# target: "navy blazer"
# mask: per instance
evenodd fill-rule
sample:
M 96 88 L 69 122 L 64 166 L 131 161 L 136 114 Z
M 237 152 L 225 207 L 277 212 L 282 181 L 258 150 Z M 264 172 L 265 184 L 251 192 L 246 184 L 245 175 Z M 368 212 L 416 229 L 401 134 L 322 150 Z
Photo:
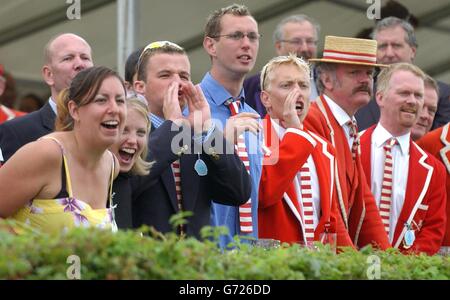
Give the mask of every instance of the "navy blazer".
M 142 184 L 143 188 L 133 188 L 133 226 L 138 227 L 144 224 L 153 227 L 160 232 L 165 233 L 174 231 L 169 222 L 170 217 L 179 211 L 178 209 L 174 179 L 170 164 L 180 158 L 182 200 L 183 210 L 193 212 L 192 216 L 187 218 L 188 223 L 185 227 L 185 233 L 189 236 L 200 238 L 200 231 L 203 226 L 210 225 L 211 201 L 227 205 L 237 206 L 243 204 L 249 199 L 251 191 L 251 182 L 250 177 L 239 157 L 234 152 L 234 147 L 229 145 L 224 139 L 222 133 L 216 129 L 205 144 L 208 144 L 213 138 L 217 143 L 200 154 L 201 159 L 206 163 L 209 173 L 205 176 L 199 176 L 194 169 L 194 165 L 198 158 L 198 154 L 190 154 L 197 145 L 192 142 L 191 135 L 188 135 L 190 142 L 177 145 L 177 149 L 172 150 L 171 145 L 175 137 L 181 130 L 171 130 L 172 121 L 165 121 L 160 127 L 152 131 L 149 140 L 149 161 L 155 161 L 148 176 L 135 179 L 145 180 L 145 184 Z M 220 144 L 230 147 L 232 154 L 219 154 L 221 149 Z M 180 146 L 188 146 L 187 150 L 183 155 Z
M 437 110 L 435 115 L 431 129 L 432 130 L 442 126 L 446 124 L 450 121 L 450 86 L 440 81 L 436 81 L 439 87 L 439 94 Z M 367 105 L 358 110 L 355 116 L 357 120 L 358 128 L 359 131 L 365 130 L 378 122 L 380 117 L 380 110 L 378 105 L 376 101 L 374 96 Z M 375 85 L 374 90 L 375 92 Z
M 30 113 L 26 115 L 0 124 L 0 147 L 3 153 L 4 159 L 5 162 L 22 146 L 54 131 L 55 122 L 56 116 L 48 102 L 41 108 L 37 111 Z

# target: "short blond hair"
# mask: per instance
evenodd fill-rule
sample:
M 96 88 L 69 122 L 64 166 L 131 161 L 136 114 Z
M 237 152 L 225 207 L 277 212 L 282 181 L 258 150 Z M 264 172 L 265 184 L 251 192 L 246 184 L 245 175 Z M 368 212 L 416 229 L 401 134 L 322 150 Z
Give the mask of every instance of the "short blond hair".
M 261 91 L 267 90 L 272 79 L 271 75 L 274 69 L 280 65 L 289 64 L 296 66 L 307 74 L 308 80 L 310 79 L 310 68 L 308 63 L 301 58 L 292 53 L 288 54 L 290 55 L 284 56 L 280 56 L 272 58 L 263 68 L 261 72 L 260 79 Z
M 392 64 L 382 70 L 378 76 L 377 81 L 377 90 L 385 94 L 389 87 L 389 82 L 393 74 L 398 71 L 408 71 L 425 81 L 426 75 L 420 68 L 412 64 L 403 62 L 399 63 Z

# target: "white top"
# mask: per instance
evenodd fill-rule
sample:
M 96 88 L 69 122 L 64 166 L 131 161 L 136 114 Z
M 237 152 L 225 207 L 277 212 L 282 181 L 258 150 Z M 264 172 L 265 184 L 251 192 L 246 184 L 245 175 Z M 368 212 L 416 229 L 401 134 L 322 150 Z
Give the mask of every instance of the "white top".
M 350 134 L 351 126 L 347 125 L 348 120 L 349 121 L 354 121 L 356 124 L 356 120 L 355 116 L 351 117 L 337 104 L 330 98 L 327 95 L 323 94 L 324 98 L 326 101 L 333 115 L 337 121 L 338 123 L 344 130 L 348 143 L 350 149 L 352 148 L 353 140 L 354 139 Z
M 399 217 L 403 206 L 405 197 L 409 166 L 409 161 L 410 133 L 394 138 L 396 138 L 399 143 L 392 147 L 391 153 L 393 160 L 393 169 L 391 206 L 390 229 L 389 239 L 392 244 L 393 237 L 397 223 Z M 372 135 L 371 146 L 371 189 L 376 201 L 377 207 L 380 205 L 381 189 L 382 185 L 385 156 L 384 145 L 392 136 L 379 122 Z
M 318 179 L 317 172 L 313 159 L 311 155 L 308 156 L 307 163 L 310 169 L 311 179 L 312 194 L 313 208 L 313 213 L 314 229 L 316 228 L 319 222 L 320 204 L 320 192 Z M 294 183 L 296 194 L 301 210 L 302 216 L 302 220 L 305 220 L 303 210 L 301 191 L 300 186 L 301 186 L 300 177 L 300 173 L 299 171 L 294 179 Z M 280 139 L 284 139 L 283 138 L 286 132 L 286 129 L 282 127 L 272 119 L 271 119 L 274 130 L 277 134 Z M 315 139 L 313 141 L 312 145 L 316 145 Z M 312 139 L 307 132 L 306 134 L 309 136 L 309 139 Z M 299 170 L 301 167 L 299 165 Z

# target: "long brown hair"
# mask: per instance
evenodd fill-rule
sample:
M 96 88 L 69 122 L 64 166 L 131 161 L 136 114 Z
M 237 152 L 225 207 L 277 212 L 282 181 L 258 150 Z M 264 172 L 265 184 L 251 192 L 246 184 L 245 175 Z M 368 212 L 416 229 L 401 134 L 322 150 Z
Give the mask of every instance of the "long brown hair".
M 116 72 L 106 67 L 98 66 L 100 67 L 92 67 L 79 72 L 72 81 L 70 87 L 63 90 L 58 97 L 57 102 L 57 116 L 55 126 L 56 131 L 68 131 L 73 130 L 74 124 L 74 120 L 70 114 L 68 108 L 69 101 L 74 101 L 78 107 L 86 105 L 93 101 L 105 79 L 111 77 L 115 77 L 119 79 L 126 93 L 126 89 L 123 80 Z

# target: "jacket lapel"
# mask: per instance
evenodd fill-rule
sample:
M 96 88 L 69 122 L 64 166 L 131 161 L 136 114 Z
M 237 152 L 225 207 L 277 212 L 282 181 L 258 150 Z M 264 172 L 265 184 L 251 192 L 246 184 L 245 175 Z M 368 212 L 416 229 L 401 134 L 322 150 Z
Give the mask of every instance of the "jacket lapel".
M 324 231 L 324 225 L 330 222 L 332 200 L 333 196 L 334 174 L 334 156 L 328 150 L 326 141 L 313 133 L 309 132 L 319 143 L 318 144 L 315 151 L 311 152 L 314 162 L 316 168 L 320 191 L 320 214 L 319 223 L 315 231 L 315 239 L 319 239 L 319 234 Z
M 50 132 L 54 131 L 54 130 L 56 115 L 51 107 L 50 103 L 48 101 L 41 109 L 41 121 L 43 126 Z
M 332 113 L 325 100 L 323 95 L 319 95 L 321 96 L 316 99 L 316 104 L 322 113 L 326 120 L 327 125 L 330 132 L 331 143 L 336 150 L 336 151 L 340 151 L 340 149 L 337 149 L 335 139 L 335 131 L 331 123 L 331 120 L 335 120 Z M 335 163 L 335 179 L 338 203 L 339 208 L 346 228 L 348 228 L 348 213 L 347 215 L 348 208 L 345 204 L 343 195 L 340 176 L 339 175 L 339 166 Z M 345 156 L 348 153 L 340 153 L 336 155 L 344 156 L 344 160 L 346 161 Z
M 440 151 L 440 153 L 442 160 L 445 165 L 448 174 L 450 174 L 450 136 L 449 127 L 450 123 L 448 123 L 442 128 L 442 132 L 440 138 L 440 139 L 444 146 Z
M 434 168 L 425 161 L 428 156 L 424 151 L 417 146 L 414 142 L 410 141 L 410 147 L 409 170 L 405 198 L 402 210 L 398 219 L 393 240 L 393 244 L 395 248 L 398 248 L 406 232 L 406 228 L 405 224 L 411 224 L 412 221 L 427 192 L 433 172 Z
M 360 151 L 361 155 L 360 155 L 362 167 L 365 173 L 365 174 L 369 187 L 371 187 L 371 153 L 372 135 L 375 128 L 375 126 L 372 126 L 361 134 L 360 139 Z
M 194 172 L 194 166 L 197 156 L 193 155 L 183 155 L 180 160 L 181 181 L 182 197 L 183 209 L 187 211 L 194 211 L 195 201 L 197 198 L 199 183 L 198 185 L 199 175 Z
M 303 234 L 301 235 L 305 238 L 304 226 L 301 215 L 301 209 L 296 194 L 296 190 L 301 190 L 297 180 L 295 178 L 293 182 L 290 186 L 288 190 L 284 193 L 283 198 L 295 217 L 299 221 Z M 270 156 L 277 158 L 278 156 L 279 143 L 280 141 L 278 135 L 273 128 L 271 119 L 268 114 L 266 116 L 264 124 L 266 126 L 265 131 L 265 142 L 270 151 Z M 264 158 L 269 160 L 270 158 Z

